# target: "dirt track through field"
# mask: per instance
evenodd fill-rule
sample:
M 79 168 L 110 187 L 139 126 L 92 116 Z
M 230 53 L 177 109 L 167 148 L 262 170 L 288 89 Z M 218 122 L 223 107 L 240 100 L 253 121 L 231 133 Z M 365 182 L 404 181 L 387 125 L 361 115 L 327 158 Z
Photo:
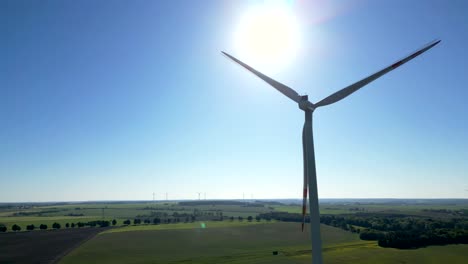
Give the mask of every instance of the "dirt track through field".
M 68 229 L 43 231 L 21 232 L 16 233 L 12 232 L 0 234 L 0 264 L 13 263 L 57 263 L 61 258 L 86 241 L 94 237 L 96 234 L 105 230 L 104 228 L 77 228 L 75 229 Z

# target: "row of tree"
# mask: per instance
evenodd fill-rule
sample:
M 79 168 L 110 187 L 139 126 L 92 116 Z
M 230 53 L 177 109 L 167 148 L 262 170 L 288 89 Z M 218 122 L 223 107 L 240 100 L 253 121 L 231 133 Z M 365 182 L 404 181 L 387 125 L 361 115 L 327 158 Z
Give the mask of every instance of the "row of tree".
M 197 216 L 194 214 L 182 214 L 178 213 L 180 214 L 175 214 L 171 217 L 156 217 L 152 219 L 147 218 L 143 219 L 139 218 L 136 218 L 132 220 L 128 219 L 122 222 L 125 225 L 138 225 L 143 223 L 146 224 L 164 224 L 184 222 L 193 222 L 197 220 Z M 66 228 L 73 228 L 77 227 L 79 228 L 87 226 L 94 227 L 98 226 L 101 227 L 106 227 L 112 225 L 114 226 L 118 223 L 115 219 L 111 221 L 100 220 L 87 222 L 69 223 L 64 224 Z M 222 212 L 216 212 L 215 218 L 209 220 L 215 220 L 222 221 L 224 218 Z M 21 231 L 21 227 L 16 224 L 12 226 L 12 231 Z M 30 231 L 37 229 L 38 227 L 32 224 L 25 228 Z M 0 225 L 0 232 L 7 232 L 7 227 L 3 225 Z M 52 226 L 53 229 L 60 229 L 61 225 L 58 223 L 54 223 Z M 38 229 L 44 230 L 48 229 L 48 225 L 41 224 Z M 249 216 L 245 219 L 248 221 L 253 221 L 254 217 Z M 240 221 L 244 221 L 244 217 L 240 216 L 236 218 Z M 255 216 L 256 221 L 260 221 L 261 217 L 259 216 Z M 229 219 L 233 222 L 235 218 L 232 215 Z M 267 221 L 271 220 L 271 218 L 265 218 Z
M 260 222 L 262 218 L 260 217 L 262 216 L 259 215 L 255 216 L 255 220 L 258 222 Z M 237 217 L 238 221 L 242 222 L 245 219 L 242 216 L 239 216 Z M 253 221 L 254 217 L 250 216 L 249 215 L 246 219 L 250 222 Z M 230 221 L 234 221 L 235 219 L 236 218 L 232 216 L 228 219 L 230 219 Z M 271 219 L 271 218 L 269 219 L 264 219 L 270 221 Z
M 115 219 L 111 221 L 103 220 L 101 220 L 85 222 L 71 223 L 72 224 L 68 223 L 65 224 L 65 228 L 74 228 L 76 227 L 81 228 L 86 226 L 93 227 L 99 226 L 100 227 L 107 227 L 111 225 L 115 226 L 118 223 Z M 31 231 L 32 231 L 38 228 L 41 230 L 47 230 L 48 226 L 45 224 L 41 224 L 38 226 L 33 225 L 35 224 L 31 224 L 26 226 L 26 230 Z M 21 231 L 22 227 L 16 224 L 15 224 L 11 227 L 12 231 L 18 232 L 16 231 Z M 61 229 L 62 227 L 60 223 L 56 222 L 52 224 L 52 228 L 55 229 Z M 4 225 L 0 225 L 0 232 L 6 232 L 8 228 Z
M 136 218 L 132 220 L 128 219 L 123 221 L 124 226 L 125 225 L 129 225 L 134 224 L 132 225 L 147 224 L 163 224 L 174 223 L 178 223 L 182 221 L 187 222 L 194 222 L 197 218 L 193 215 L 191 215 L 184 218 L 177 218 L 179 217 L 171 218 L 161 218 L 157 217 L 152 219 L 147 219 L 149 218 L 144 219 Z M 255 218 L 251 216 L 249 216 L 245 219 L 250 222 L 254 220 L 254 219 L 257 221 L 261 221 L 262 218 L 260 216 L 256 216 Z M 240 216 L 236 218 L 239 220 L 237 221 L 243 221 L 244 217 Z M 229 219 L 232 221 L 236 220 L 235 219 L 232 215 Z M 272 220 L 270 219 L 272 218 L 265 219 L 269 221 Z

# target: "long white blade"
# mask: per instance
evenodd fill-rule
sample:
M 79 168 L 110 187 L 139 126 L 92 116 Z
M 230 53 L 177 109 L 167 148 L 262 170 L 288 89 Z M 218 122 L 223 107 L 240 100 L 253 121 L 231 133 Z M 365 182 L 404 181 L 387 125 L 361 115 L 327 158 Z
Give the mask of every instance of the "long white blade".
M 325 106 L 336 102 L 341 100 L 353 93 L 364 86 L 377 79 L 387 73 L 395 69 L 418 56 L 436 45 L 441 41 L 439 40 L 432 42 L 428 44 L 423 48 L 417 51 L 405 58 L 372 75 L 353 84 L 327 97 L 315 104 L 315 107 Z
M 223 50 L 222 53 L 231 59 L 263 80 L 272 86 L 280 92 L 294 101 L 298 103 L 299 103 L 301 98 L 299 94 L 295 91 L 289 87 L 265 75 L 246 64 L 225 52 Z

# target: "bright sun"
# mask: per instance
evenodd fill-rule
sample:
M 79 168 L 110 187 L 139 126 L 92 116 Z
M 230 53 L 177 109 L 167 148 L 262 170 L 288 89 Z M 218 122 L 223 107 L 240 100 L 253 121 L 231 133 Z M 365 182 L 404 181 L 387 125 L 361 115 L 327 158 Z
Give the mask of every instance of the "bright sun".
M 282 68 L 292 61 L 298 52 L 300 40 L 299 27 L 296 18 L 290 9 L 284 6 L 274 6 L 268 7 L 262 6 L 250 9 L 242 19 L 235 36 L 237 49 L 241 58 L 247 63 L 258 66 L 264 66 L 270 68 L 274 65 L 274 69 Z

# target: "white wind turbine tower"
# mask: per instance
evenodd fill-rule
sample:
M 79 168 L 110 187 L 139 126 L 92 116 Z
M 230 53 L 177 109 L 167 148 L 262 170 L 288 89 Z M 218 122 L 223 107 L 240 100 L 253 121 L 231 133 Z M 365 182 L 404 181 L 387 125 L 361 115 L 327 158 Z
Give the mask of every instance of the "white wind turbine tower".
M 322 248 L 320 232 L 320 222 L 317 185 L 314 146 L 313 142 L 312 117 L 314 110 L 319 107 L 335 103 L 343 99 L 364 86 L 411 60 L 438 44 L 441 40 L 437 40 L 428 44 L 424 47 L 401 60 L 347 87 L 336 92 L 316 103 L 309 102 L 307 95 L 301 96 L 294 90 L 287 86 L 274 80 L 251 67 L 225 52 L 222 53 L 272 86 L 280 92 L 298 104 L 299 108 L 305 112 L 305 122 L 302 133 L 304 182 L 303 195 L 303 203 L 302 214 L 303 216 L 302 231 L 304 228 L 306 210 L 307 188 L 309 192 L 309 200 L 311 232 L 312 248 L 313 252 L 312 257 L 312 262 L 316 264 L 322 263 Z

